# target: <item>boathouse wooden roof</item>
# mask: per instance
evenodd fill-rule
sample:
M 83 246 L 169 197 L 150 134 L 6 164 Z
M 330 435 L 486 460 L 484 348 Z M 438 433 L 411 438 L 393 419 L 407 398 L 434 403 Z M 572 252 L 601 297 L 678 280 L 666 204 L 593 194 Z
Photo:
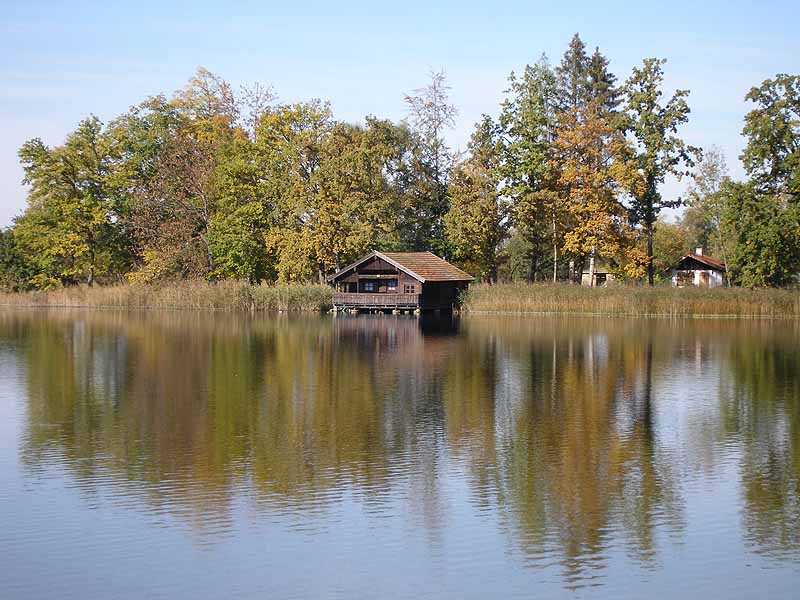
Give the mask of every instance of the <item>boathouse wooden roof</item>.
M 329 278 L 330 282 L 350 271 L 371 258 L 378 257 L 423 283 L 430 282 L 466 282 L 473 281 L 474 277 L 443 259 L 430 252 L 386 252 L 372 251 L 355 262 L 343 268 Z

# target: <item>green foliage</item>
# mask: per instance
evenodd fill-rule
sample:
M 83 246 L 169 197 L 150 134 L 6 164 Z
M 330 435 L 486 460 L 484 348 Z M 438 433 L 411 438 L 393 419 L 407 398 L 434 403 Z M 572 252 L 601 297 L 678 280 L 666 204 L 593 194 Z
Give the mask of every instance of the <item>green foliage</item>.
M 724 210 L 724 226 L 731 236 L 732 246 L 728 259 L 728 274 L 731 281 L 744 287 L 764 287 L 783 286 L 796 282 L 800 268 L 800 211 L 796 205 L 786 203 L 776 196 L 760 192 L 755 185 L 727 183 L 723 186 Z
M 2 229 L 0 233 L 0 289 L 14 292 L 23 291 L 30 288 L 30 281 L 35 273 L 17 239 L 13 229 Z
M 652 282 L 656 271 L 666 271 L 683 251 L 697 245 L 730 264 L 734 282 L 747 286 L 790 285 L 799 269 L 797 220 L 800 153 L 800 77 L 780 74 L 752 89 L 746 98 L 757 106 L 746 117 L 744 131 L 748 144 L 742 156 L 750 181 L 741 185 L 728 184 L 722 154 L 712 148 L 694 172 L 686 211 L 679 225 L 657 221 L 662 208 L 679 206 L 680 199 L 663 199 L 659 190 L 667 177 L 686 175 L 700 151 L 681 140 L 677 129 L 688 121 L 687 91 L 680 90 L 663 100 L 663 59 L 646 59 L 621 88 L 599 48 L 590 55 L 576 33 L 555 70 L 544 55 L 518 75 L 512 73 L 497 119 L 483 116 L 464 156 L 458 156 L 445 142 L 456 115 L 444 72 L 431 72 L 429 84 L 405 97 L 409 118 L 401 124 L 369 116 L 362 125 L 337 121 L 323 100 L 277 105 L 270 87 L 258 84 L 236 90 L 220 77 L 202 68 L 173 97 L 153 96 L 104 126 L 94 116 L 82 121 L 61 146 L 49 147 L 37 138 L 26 142 L 18 152 L 30 187 L 28 208 L 0 238 L 0 286 L 13 290 L 57 288 L 81 283 L 150 282 L 179 279 L 236 280 L 252 283 L 325 281 L 325 276 L 369 250 L 429 250 L 455 260 L 484 279 L 574 280 L 590 257 L 603 258 L 618 275 L 636 279 L 648 263 Z
M 477 126 L 470 143 L 470 157 L 455 169 L 450 186 L 451 209 L 445 218 L 446 233 L 455 258 L 469 270 L 484 280 L 492 282 L 497 281 L 498 255 L 508 232 L 508 204 L 500 194 L 497 164 L 500 160 L 497 125 L 486 116 Z
M 29 210 L 15 225 L 16 238 L 39 272 L 31 279 L 34 285 L 47 287 L 84 280 L 91 286 L 97 278 L 109 279 L 124 269 L 130 260 L 128 245 L 119 222 L 119 207 L 109 184 L 111 157 L 109 141 L 104 134 L 99 119 L 93 117 L 83 120 L 62 146 L 50 149 L 39 139 L 30 140 L 23 145 L 19 153 L 25 174 L 25 183 L 30 185 Z
M 781 74 L 751 89 L 745 98 L 758 106 L 746 115 L 743 133 L 747 138 L 747 145 L 741 157 L 751 181 L 741 184 L 723 182 L 720 191 L 712 196 L 712 208 L 721 207 L 720 239 L 724 241 L 727 258 L 729 278 L 733 283 L 747 287 L 783 286 L 797 283 L 800 270 L 800 77 Z
M 729 180 L 724 156 L 718 148 L 712 147 L 705 151 L 702 159 L 698 164 L 688 191 L 688 206 L 684 213 L 682 222 L 689 237 L 689 248 L 703 247 L 705 254 L 720 258 L 724 263 L 727 259 L 727 248 L 730 242 L 722 228 L 723 198 L 720 192 L 724 183 Z
M 557 211 L 557 197 L 547 192 L 554 190 L 557 176 L 553 169 L 554 142 L 558 121 L 558 95 L 557 78 L 546 57 L 542 56 L 534 65 L 527 65 L 520 78 L 513 73 L 509 77 L 510 86 L 502 105 L 499 120 L 504 141 L 502 162 L 497 168 L 504 182 L 504 194 L 510 198 L 512 209 L 512 220 L 515 228 L 527 241 L 526 246 L 530 248 L 528 279 L 533 280 L 536 276 L 541 257 L 549 248 L 560 245 L 560 241 L 552 226 L 553 218 Z
M 444 231 L 444 217 L 449 209 L 448 185 L 451 171 L 456 157 L 445 141 L 444 134 L 447 129 L 453 128 L 458 111 L 449 101 L 449 88 L 444 71 L 430 71 L 429 84 L 405 96 L 412 135 L 408 138 L 407 155 L 401 174 L 404 192 L 399 216 L 398 231 L 402 247 L 408 250 L 429 250 L 445 257 L 448 253 Z
M 500 281 L 524 281 L 529 278 L 530 258 L 532 251 L 528 239 L 517 231 L 512 231 L 503 252 L 505 259 L 499 267 L 498 272 Z
M 590 65 L 590 60 L 586 53 L 585 45 L 577 32 L 571 40 L 560 64 L 556 69 L 558 93 L 561 111 L 566 111 L 578 109 L 586 104 L 590 93 L 588 76 Z
M 699 150 L 687 145 L 677 134 L 678 127 L 687 122 L 690 111 L 686 99 L 689 94 L 688 90 L 677 90 L 667 102 L 662 104 L 663 66 L 667 60 L 650 58 L 644 60 L 642 67 L 634 69 L 624 88 L 626 102 L 624 123 L 626 128 L 635 139 L 637 146 L 637 162 L 645 181 L 639 192 L 633 195 L 631 214 L 634 221 L 643 225 L 647 237 L 648 277 L 651 286 L 654 281 L 652 238 L 653 226 L 661 210 L 666 207 L 678 207 L 681 203 L 680 199 L 665 200 L 658 191 L 668 174 L 680 178 L 686 174 L 685 167 L 692 167 Z
M 791 194 L 796 202 L 800 196 L 800 75 L 779 74 L 773 79 L 766 80 L 758 87 L 753 87 L 746 96 L 746 100 L 756 103 L 757 107 L 746 115 L 743 133 L 748 139 L 747 147 L 741 157 L 747 172 L 764 192 Z
M 269 229 L 269 218 L 262 203 L 255 201 L 234 206 L 220 213 L 210 226 L 209 235 L 210 250 L 215 258 L 214 278 L 227 279 L 244 279 L 254 284 L 272 277 L 272 267 L 266 249 L 266 233 Z
M 690 237 L 690 233 L 682 223 L 670 223 L 660 217 L 654 225 L 653 238 L 653 262 L 656 278 L 666 279 L 670 270 L 674 268 L 683 256 L 694 251 Z
M 273 200 L 263 209 L 274 214 L 273 227 L 263 233 L 268 251 L 275 256 L 275 271 L 281 281 L 302 281 L 316 274 L 321 282 L 325 274 L 353 260 L 371 248 L 392 248 L 399 243 L 394 223 L 400 202 L 399 191 L 391 176 L 400 155 L 406 130 L 377 119 L 368 119 L 366 127 L 334 122 L 328 106 L 317 102 L 279 108 L 263 116 L 257 132 L 256 150 L 262 161 L 256 175 L 267 188 L 261 199 Z

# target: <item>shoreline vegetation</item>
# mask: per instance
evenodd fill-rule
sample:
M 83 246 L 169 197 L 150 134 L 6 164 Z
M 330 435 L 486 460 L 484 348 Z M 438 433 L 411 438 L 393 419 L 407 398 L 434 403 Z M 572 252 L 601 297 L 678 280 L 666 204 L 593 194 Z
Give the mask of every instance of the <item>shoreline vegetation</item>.
M 463 295 L 461 312 L 467 314 L 558 314 L 643 317 L 648 316 L 676 317 L 800 318 L 800 294 L 797 290 L 722 288 L 707 289 L 631 286 L 614 286 L 591 288 L 574 285 L 545 283 L 503 283 L 493 285 L 475 284 Z M 202 281 L 182 281 L 159 284 L 124 284 L 109 286 L 76 286 L 41 292 L 0 293 L 0 307 L 156 309 L 173 309 L 268 312 L 324 312 L 332 309 L 333 289 L 317 284 L 256 285 L 235 281 L 208 282 Z
M 256 83 L 237 89 L 220 76 L 202 68 L 174 94 L 151 96 L 105 123 L 90 114 L 56 146 L 34 136 L 18 149 L 29 203 L 10 228 L 0 228 L 0 288 L 10 292 L 110 285 L 99 297 L 104 305 L 262 308 L 266 310 L 316 310 L 324 296 L 272 283 L 318 282 L 370 251 L 434 252 L 482 281 L 575 282 L 600 268 L 621 285 L 655 284 L 666 278 L 692 249 L 725 264 L 727 282 L 739 288 L 796 287 L 800 273 L 800 98 L 800 75 L 778 74 L 750 90 L 745 99 L 753 105 L 744 117 L 743 181 L 731 180 L 722 151 L 710 145 L 704 151 L 683 141 L 681 131 L 689 122 L 688 90 L 666 87 L 665 58 L 647 58 L 619 79 L 598 47 L 592 52 L 576 32 L 557 64 L 543 56 L 510 75 L 500 103 L 477 121 L 464 153 L 450 148 L 445 133 L 455 127 L 457 112 L 444 71 L 432 71 L 425 86 L 402 95 L 407 114 L 401 121 L 371 115 L 357 122 L 340 119 L 322 98 L 285 104 L 267 84 Z M 505 310 L 677 314 L 770 314 L 797 309 L 760 307 L 739 296 L 663 300 L 662 293 L 597 293 L 530 287 L 493 301 L 476 291 L 470 305 L 506 306 Z M 255 282 L 254 288 L 233 282 L 173 299 L 169 281 Z M 27 297 L 27 301 L 73 305 L 88 301 L 82 291 Z M 664 180 L 690 178 L 683 197 L 662 189 Z M 686 207 L 670 221 L 662 209 Z M 159 288 L 124 288 L 122 282 Z
M 254 285 L 244 282 L 228 280 L 212 283 L 201 280 L 158 283 L 138 284 L 123 284 L 108 286 L 72 286 L 53 290 L 12 293 L 0 293 L 0 306 L 67 308 L 169 309 L 282 312 L 321 312 L 332 308 L 332 288 L 317 284 L 290 284 Z
M 654 287 L 621 285 L 595 288 L 564 284 L 505 283 L 492 286 L 486 285 L 472 286 L 463 300 L 463 310 L 468 313 L 543 314 L 563 314 L 613 316 L 711 317 L 771 318 L 800 318 L 800 292 L 783 289 L 706 288 L 674 288 L 666 285 Z

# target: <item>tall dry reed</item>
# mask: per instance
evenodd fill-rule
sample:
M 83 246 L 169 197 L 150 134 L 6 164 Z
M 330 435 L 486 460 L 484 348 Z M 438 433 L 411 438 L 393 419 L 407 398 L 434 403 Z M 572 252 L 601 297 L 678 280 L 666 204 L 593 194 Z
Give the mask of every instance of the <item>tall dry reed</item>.
M 751 290 L 736 288 L 692 288 L 613 286 L 590 288 L 575 285 L 512 283 L 506 284 L 472 286 L 463 298 L 463 311 L 471 312 L 537 313 L 660 316 L 684 317 L 689 316 L 782 317 L 800 317 L 800 290 Z
M 93 287 L 81 286 L 65 288 L 43 292 L 15 293 L 0 293 L 0 305 L 56 307 L 97 307 L 139 309 L 161 308 L 166 309 L 251 310 L 266 311 L 322 311 L 330 308 L 332 304 L 332 290 L 324 285 L 262 285 L 254 286 L 243 282 L 227 281 L 213 283 L 197 280 L 157 284 L 98 286 Z

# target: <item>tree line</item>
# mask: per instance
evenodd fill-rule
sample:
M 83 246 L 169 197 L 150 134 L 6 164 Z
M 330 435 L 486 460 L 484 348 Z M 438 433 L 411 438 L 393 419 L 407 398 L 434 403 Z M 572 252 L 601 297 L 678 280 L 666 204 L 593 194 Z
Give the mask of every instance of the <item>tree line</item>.
M 598 48 L 590 54 L 577 33 L 555 67 L 544 57 L 511 76 L 497 115 L 481 117 L 463 154 L 452 149 L 445 140 L 457 117 L 444 72 L 431 72 L 429 84 L 405 96 L 409 116 L 400 122 L 369 116 L 362 125 L 338 121 L 325 101 L 279 103 L 271 87 L 257 83 L 237 89 L 203 68 L 175 95 L 151 97 L 105 125 L 94 115 L 82 121 L 60 146 L 50 147 L 36 137 L 18 151 L 29 189 L 27 209 L 0 236 L 0 286 L 11 290 L 44 289 L 81 283 L 147 282 L 178 278 L 235 279 L 251 281 L 317 281 L 371 249 L 430 251 L 454 261 L 483 280 L 575 281 L 600 260 L 623 279 L 655 283 L 683 252 L 700 244 L 728 263 L 730 283 L 747 286 L 778 286 L 795 282 L 800 263 L 800 76 L 779 75 L 752 89 L 746 98 L 757 105 L 745 118 L 746 149 L 741 157 L 749 179 L 737 183 L 728 178 L 722 153 L 687 145 L 678 131 L 689 120 L 688 90 L 664 96 L 664 59 L 646 59 L 621 83 Z M 667 177 L 693 178 L 687 198 L 663 198 L 661 190 Z M 661 218 L 663 208 L 689 205 L 677 224 Z

